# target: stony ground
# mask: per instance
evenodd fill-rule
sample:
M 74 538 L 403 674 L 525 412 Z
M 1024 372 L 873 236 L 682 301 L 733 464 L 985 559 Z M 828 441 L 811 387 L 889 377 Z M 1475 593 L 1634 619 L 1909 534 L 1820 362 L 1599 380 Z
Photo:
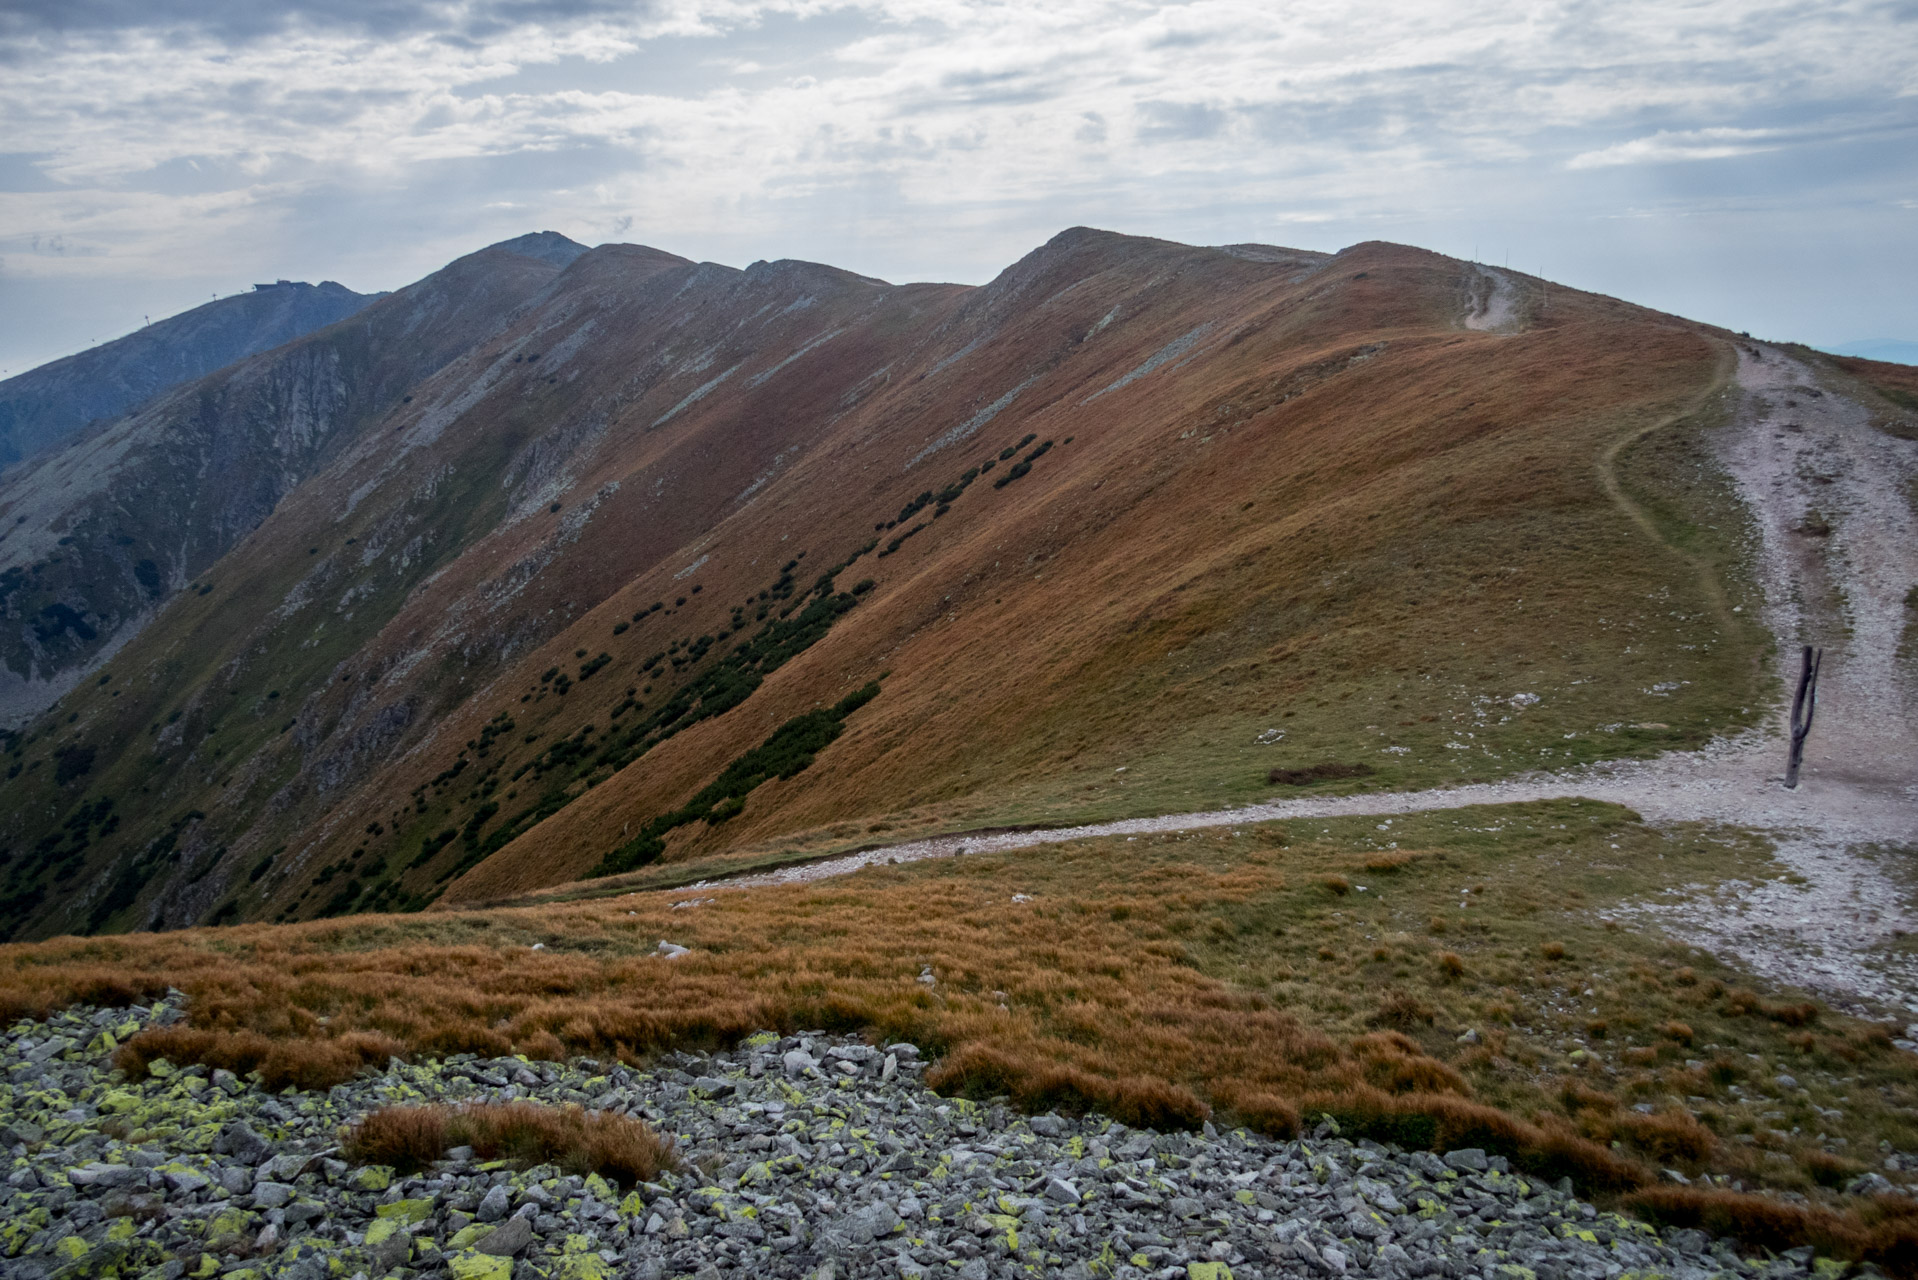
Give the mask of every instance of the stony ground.
M 1233 1133 L 1157 1134 L 1094 1118 L 1026 1117 L 926 1091 L 916 1050 L 838 1038 L 757 1036 L 729 1055 L 677 1057 L 646 1072 L 582 1060 L 564 1064 L 464 1057 L 388 1068 L 323 1093 L 269 1093 L 224 1071 L 165 1067 L 136 1084 L 111 1068 L 114 1045 L 143 1026 L 181 1017 L 178 1001 L 144 1010 L 78 1010 L 11 1027 L 0 1050 L 0 1136 L 12 1163 L 0 1186 L 0 1275 L 321 1280 L 365 1276 L 602 1280 L 612 1277 L 1092 1277 L 1233 1280 L 1278 1276 L 1551 1280 L 1631 1275 L 1788 1277 L 1814 1273 L 1807 1251 L 1755 1263 L 1696 1232 L 1655 1233 L 1468 1149 L 1439 1156 L 1342 1141 L 1327 1129 L 1294 1143 Z M 526 1099 L 639 1114 L 676 1139 L 685 1168 L 630 1189 L 554 1169 L 478 1162 L 463 1148 L 416 1176 L 340 1159 L 341 1127 L 386 1103 Z

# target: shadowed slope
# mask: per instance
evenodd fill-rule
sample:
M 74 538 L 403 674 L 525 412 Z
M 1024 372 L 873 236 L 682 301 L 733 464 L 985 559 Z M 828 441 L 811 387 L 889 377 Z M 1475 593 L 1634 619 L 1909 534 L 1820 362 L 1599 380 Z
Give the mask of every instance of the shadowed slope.
M 360 295 L 330 280 L 317 285 L 283 280 L 275 285 L 257 285 L 252 292 L 214 301 L 144 327 L 131 334 L 38 367 L 0 383 L 0 466 L 10 465 L 57 447 L 91 423 L 117 416 L 168 389 L 341 320 L 384 295 Z
M 330 327 L 168 393 L 132 414 L 0 477 L 0 606 L 7 623 L 0 630 L 0 718 L 15 724 L 38 712 L 137 633 L 166 601 L 185 589 L 270 514 L 279 502 L 403 396 L 413 384 L 467 349 L 554 277 L 554 265 L 496 247 L 470 256 Z

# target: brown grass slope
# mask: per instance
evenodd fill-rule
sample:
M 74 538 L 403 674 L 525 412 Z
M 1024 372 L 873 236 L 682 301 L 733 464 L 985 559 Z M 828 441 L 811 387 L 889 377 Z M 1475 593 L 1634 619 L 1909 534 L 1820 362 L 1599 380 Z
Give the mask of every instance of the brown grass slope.
M 1028 376 L 1034 352 L 1049 355 L 1047 372 L 993 422 L 987 446 L 1033 434 L 1062 443 L 1016 488 L 967 500 L 876 568 L 872 600 L 767 684 L 744 717 L 706 722 L 610 778 L 453 886 L 452 901 L 497 899 L 584 873 L 645 818 L 673 807 L 771 726 L 884 670 L 886 693 L 811 772 L 755 791 L 742 817 L 676 834 L 669 860 L 792 843 L 795 833 L 870 839 L 870 832 L 1159 811 L 1253 796 L 1265 771 L 1235 759 L 1263 725 L 1304 718 L 1290 735 L 1309 761 L 1359 750 L 1378 761 L 1378 720 L 1429 759 L 1485 684 L 1502 697 L 1549 678 L 1561 702 L 1550 736 L 1619 716 L 1618 651 L 1605 622 L 1667 592 L 1699 598 L 1679 559 L 1647 541 L 1595 482 L 1596 460 L 1610 440 L 1706 405 L 1725 367 L 1712 342 L 1693 328 L 1601 299 L 1562 294 L 1516 338 L 1457 330 L 1458 265 L 1417 251 L 1364 245 L 1301 281 L 1296 270 L 1251 279 L 1224 257 L 1195 263 L 1154 293 L 1153 329 L 1116 353 L 1077 339 L 1116 307 L 1123 315 L 1141 272 L 1107 270 L 1070 252 L 1028 288 L 1047 299 L 998 339 L 1011 367 L 982 381 L 992 390 Z M 852 473 L 851 450 L 804 463 L 777 499 L 743 515 L 766 533 L 723 527 L 713 545 L 763 543 L 819 512 L 813 497 L 831 482 L 804 469 Z M 1677 645 L 1731 632 L 1735 618 L 1693 606 L 1654 659 L 1667 670 L 1684 662 Z M 1204 323 L 1215 346 L 1095 399 L 1094 394 Z M 617 598 L 548 648 L 557 659 L 649 593 L 649 585 Z M 1701 663 L 1717 693 L 1748 691 L 1748 669 Z M 1540 761 L 1536 748 L 1463 764 L 1468 776 Z M 1386 783 L 1460 775 L 1444 761 L 1389 769 Z M 1656 746 L 1738 714 L 1719 700 Z M 889 444 L 892 466 L 905 467 L 924 435 Z M 595 718 L 596 706 L 568 704 L 562 731 Z
M 730 821 L 684 824 L 667 839 L 668 864 L 797 856 L 883 833 L 1153 812 L 1253 797 L 1272 767 L 1369 761 L 1368 785 L 1411 785 L 1691 743 L 1749 713 L 1755 639 L 1699 581 L 1695 563 L 1647 535 L 1600 483 L 1612 444 L 1663 423 L 1682 436 L 1713 413 L 1725 348 L 1699 327 L 1571 290 L 1528 294 L 1518 334 L 1464 331 L 1468 267 L 1418 250 L 1374 244 L 1325 255 L 1241 255 L 1080 230 L 1064 233 L 983 288 L 889 285 L 806 263 L 761 263 L 741 272 L 625 245 L 584 254 L 489 341 L 410 390 L 389 415 L 296 492 L 209 576 L 212 591 L 179 599 L 89 687 L 72 695 L 12 753 L 23 774 L 0 785 L 14 858 L 3 887 L 22 934 L 316 914 L 508 896 L 576 879 L 786 721 L 883 675 L 883 691 L 805 771 L 760 785 Z M 733 708 L 609 765 L 609 746 L 760 633 L 837 564 L 844 611 Z M 941 513 L 901 508 L 991 462 Z M 1617 466 L 1627 494 L 1664 480 Z M 59 777 L 72 749 L 92 751 L 90 770 Z M 1282 725 L 1282 747 L 1254 748 L 1256 734 Z M 1528 711 L 1505 709 L 1521 690 L 1544 698 Z
M 832 405 L 783 387 L 749 398 L 755 417 L 725 440 L 664 426 L 720 359 L 773 366 L 833 322 L 866 315 L 876 297 L 909 309 L 949 292 L 939 287 L 893 290 L 828 269 L 776 263 L 742 273 L 616 245 L 577 260 L 548 295 L 477 353 L 413 388 L 380 426 L 284 503 L 198 592 L 177 602 L 66 715 L 39 727 L 23 746 L 38 746 L 10 806 L 20 843 L 43 841 L 71 814 L 113 798 L 121 817 L 118 831 L 72 828 L 101 848 L 85 861 L 91 884 L 70 873 L 29 930 L 99 926 L 97 904 L 115 901 L 115 874 L 142 857 L 155 861 L 138 890 L 137 919 L 149 925 L 201 918 L 279 836 L 304 831 L 461 701 L 491 669 L 663 555 L 697 536 L 712 515 Z M 72 746 L 98 757 L 79 784 L 35 771 Z M 623 457 L 626 486 L 579 475 L 584 461 L 609 453 Z M 56 822 L 34 824 L 34 792 L 54 806 Z M 742 321 L 757 318 L 759 332 L 740 335 Z M 584 487 L 583 503 L 556 501 Z

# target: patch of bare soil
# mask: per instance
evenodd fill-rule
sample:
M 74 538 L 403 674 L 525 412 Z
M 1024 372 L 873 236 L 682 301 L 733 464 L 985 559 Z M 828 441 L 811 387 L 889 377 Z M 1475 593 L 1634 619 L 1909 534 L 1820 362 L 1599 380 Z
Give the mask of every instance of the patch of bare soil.
M 1466 328 L 1477 331 L 1508 332 L 1520 327 L 1518 291 L 1507 273 L 1474 264 L 1474 274 L 1467 279 L 1468 301 L 1463 321 Z

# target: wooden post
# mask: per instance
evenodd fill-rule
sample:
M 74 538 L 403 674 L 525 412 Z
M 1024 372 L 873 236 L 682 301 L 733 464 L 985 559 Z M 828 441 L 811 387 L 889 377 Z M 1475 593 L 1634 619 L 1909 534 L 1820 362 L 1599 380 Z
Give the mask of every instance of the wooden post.
M 1789 789 L 1796 789 L 1803 756 L 1804 743 L 1811 729 L 1816 706 L 1816 686 L 1823 650 L 1805 646 L 1802 651 L 1801 674 L 1792 706 L 1788 763 L 1784 784 Z

